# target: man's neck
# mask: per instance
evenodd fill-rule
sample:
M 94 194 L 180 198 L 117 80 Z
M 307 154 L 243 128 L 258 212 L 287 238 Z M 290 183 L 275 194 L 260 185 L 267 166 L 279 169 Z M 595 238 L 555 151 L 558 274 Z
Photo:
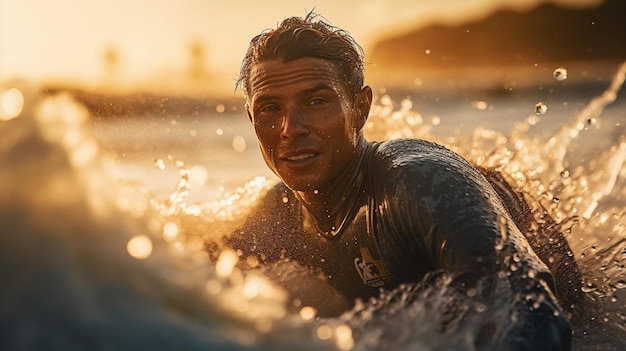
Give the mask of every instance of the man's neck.
M 303 205 L 305 217 L 305 225 L 310 225 L 321 234 L 333 236 L 339 233 L 350 215 L 357 200 L 362 186 L 363 172 L 364 174 L 363 166 L 367 151 L 370 145 L 364 138 L 355 152 L 355 158 L 341 175 L 329 186 L 325 189 L 318 189 L 311 191 L 294 191 L 295 195 Z

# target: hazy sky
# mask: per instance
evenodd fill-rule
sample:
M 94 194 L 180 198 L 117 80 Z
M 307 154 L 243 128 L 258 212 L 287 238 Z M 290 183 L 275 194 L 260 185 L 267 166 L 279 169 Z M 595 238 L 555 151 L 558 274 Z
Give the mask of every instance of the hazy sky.
M 285 17 L 304 14 L 313 8 L 333 24 L 349 31 L 365 49 L 379 36 L 408 26 L 425 25 L 434 22 L 454 22 L 481 17 L 498 8 L 529 7 L 548 0 L 310 0 L 303 1 L 275 0 L 252 1 L 238 0 L 217 1 L 206 0 L 0 0 L 0 80 L 17 76 L 29 79 L 44 79 L 67 78 L 80 81 L 97 81 L 106 75 L 104 53 L 107 47 L 113 47 L 118 51 L 120 75 L 127 79 L 141 79 L 158 71 L 182 70 L 188 64 L 190 43 L 194 40 L 201 42 L 206 52 L 206 65 L 216 74 L 232 77 L 236 76 L 243 55 L 251 38 L 265 29 L 272 28 Z M 594 4 L 602 0 L 560 0 L 555 2 L 576 5 Z

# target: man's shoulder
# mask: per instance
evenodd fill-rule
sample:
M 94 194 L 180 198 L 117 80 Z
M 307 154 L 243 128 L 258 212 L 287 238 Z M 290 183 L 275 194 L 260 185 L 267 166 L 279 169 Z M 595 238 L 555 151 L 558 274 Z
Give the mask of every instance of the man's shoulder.
M 377 145 L 372 165 L 378 169 L 388 172 L 439 171 L 454 172 L 458 170 L 463 172 L 473 168 L 466 160 L 451 150 L 437 143 L 420 139 L 397 139 L 383 142 Z
M 423 139 L 415 138 L 403 138 L 399 139 L 394 139 L 381 142 L 379 144 L 378 150 L 382 152 L 398 152 L 404 150 L 402 149 L 410 148 L 414 150 L 425 150 L 442 148 L 446 149 L 442 146 L 434 142 Z

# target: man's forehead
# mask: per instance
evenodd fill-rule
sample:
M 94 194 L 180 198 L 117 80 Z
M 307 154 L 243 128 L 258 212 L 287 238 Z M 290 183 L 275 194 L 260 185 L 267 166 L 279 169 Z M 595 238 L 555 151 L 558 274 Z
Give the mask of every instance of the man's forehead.
M 279 60 L 264 61 L 256 63 L 251 69 L 250 80 L 250 88 L 252 95 L 257 90 L 272 87 L 300 83 L 312 80 L 325 80 L 331 83 L 340 83 L 344 85 L 345 81 L 341 79 L 339 71 L 335 64 L 328 60 L 307 57 L 286 62 Z

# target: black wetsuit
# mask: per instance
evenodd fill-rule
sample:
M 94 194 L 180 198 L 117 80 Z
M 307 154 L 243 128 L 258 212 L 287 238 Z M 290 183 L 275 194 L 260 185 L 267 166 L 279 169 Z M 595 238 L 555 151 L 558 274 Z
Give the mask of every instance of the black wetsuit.
M 241 251 L 242 257 L 255 256 L 265 264 L 286 258 L 324 274 L 328 282 L 350 300 L 378 296 L 380 288 L 391 289 L 402 283 L 420 281 L 429 271 L 442 270 L 477 278 L 510 269 L 511 264 L 516 265 L 512 284 L 514 291 L 522 294 L 546 289 L 541 280 L 552 286 L 552 275 L 544 263 L 536 256 L 511 218 L 500 198 L 484 176 L 458 155 L 436 144 L 416 139 L 409 139 L 367 144 L 351 182 L 358 190 L 346 196 L 342 205 L 352 206 L 344 226 L 338 229 L 336 235 L 321 233 L 305 225 L 306 211 L 291 191 L 281 183 L 268 191 L 246 223 L 229 241 L 229 245 Z M 544 315 L 546 325 L 556 328 L 555 342 L 547 345 L 569 346 L 569 326 L 562 316 L 554 317 L 559 308 L 546 290 L 548 306 Z M 532 331 L 522 330 L 522 334 L 532 337 Z M 521 260 L 511 261 L 514 256 Z M 520 279 L 514 278 L 518 271 Z

